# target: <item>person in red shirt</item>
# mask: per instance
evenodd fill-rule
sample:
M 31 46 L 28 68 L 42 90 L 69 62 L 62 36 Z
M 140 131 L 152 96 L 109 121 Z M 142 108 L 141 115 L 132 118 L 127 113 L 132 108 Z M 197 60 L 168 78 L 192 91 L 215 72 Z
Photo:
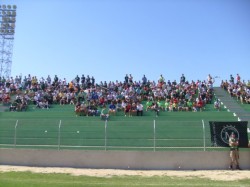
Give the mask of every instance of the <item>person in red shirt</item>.
M 203 106 L 203 102 L 200 98 L 197 103 L 197 106 L 198 110 L 202 111 Z
M 99 102 L 99 106 L 102 107 L 105 105 L 105 101 L 104 97 L 100 97 Z
M 130 117 L 131 106 L 132 105 L 128 102 L 124 110 L 124 114 L 126 118 L 127 114 L 128 113 Z

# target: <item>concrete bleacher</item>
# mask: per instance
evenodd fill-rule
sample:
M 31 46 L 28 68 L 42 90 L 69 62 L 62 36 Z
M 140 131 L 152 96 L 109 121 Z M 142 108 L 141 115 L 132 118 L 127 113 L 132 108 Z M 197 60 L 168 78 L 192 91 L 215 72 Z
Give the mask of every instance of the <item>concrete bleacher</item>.
M 250 113 L 248 109 L 249 107 L 248 108 L 247 104 L 242 104 L 238 101 L 236 101 L 236 98 L 231 97 L 228 92 L 226 92 L 223 88 L 217 87 L 218 88 L 214 88 L 215 96 L 223 103 L 224 107 L 225 108 L 229 111 L 233 113 L 235 113 L 233 114 L 239 117 L 237 118 L 241 121 L 248 121 L 248 124 L 250 121 Z M 243 107 L 244 106 L 246 107 Z
M 181 147 L 185 146 L 192 147 L 200 147 L 203 145 L 202 126 L 204 120 L 206 128 L 206 137 L 207 145 L 210 146 L 209 121 L 237 121 L 238 117 L 234 116 L 233 112 L 229 112 L 226 108 L 222 107 L 220 111 L 214 109 L 213 100 L 211 104 L 206 104 L 205 108 L 202 112 L 182 111 L 169 112 L 161 110 L 157 118 L 155 112 L 150 110 L 146 111 L 145 101 L 143 101 L 144 109 L 143 116 L 125 117 L 123 111 L 119 111 L 115 116 L 110 116 L 108 123 L 109 129 L 108 135 L 110 139 L 108 141 L 109 149 L 134 149 L 138 148 L 148 150 L 152 150 L 152 143 L 153 125 L 155 119 L 158 132 L 156 133 L 158 150 L 162 147 L 172 146 Z M 74 110 L 75 105 L 68 105 L 52 104 L 48 110 L 39 108 L 32 104 L 30 104 L 26 112 L 2 112 L 0 122 L 0 136 L 2 132 L 2 141 L 0 145 L 8 143 L 13 147 L 13 141 L 15 125 L 18 124 L 17 130 L 17 143 L 20 146 L 32 146 L 36 143 L 41 146 L 50 148 L 57 147 L 58 139 L 58 132 L 59 124 L 62 124 L 65 139 L 61 142 L 65 144 L 65 149 L 69 146 L 73 146 L 84 149 L 103 149 L 104 141 L 104 130 L 105 122 L 101 120 L 99 115 L 95 116 L 76 116 Z M 82 133 L 77 133 L 79 131 Z M 176 141 L 172 143 L 175 139 Z

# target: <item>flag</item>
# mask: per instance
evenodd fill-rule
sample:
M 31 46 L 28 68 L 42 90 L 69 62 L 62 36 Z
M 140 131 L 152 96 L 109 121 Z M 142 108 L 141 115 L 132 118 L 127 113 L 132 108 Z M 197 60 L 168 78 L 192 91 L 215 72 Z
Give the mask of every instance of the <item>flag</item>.
M 234 133 L 239 142 L 239 147 L 248 147 L 248 139 L 247 126 L 248 122 L 247 121 L 229 122 L 223 122 L 213 121 L 209 121 L 211 137 L 211 140 L 212 146 L 217 147 L 229 147 L 229 138 L 232 133 Z

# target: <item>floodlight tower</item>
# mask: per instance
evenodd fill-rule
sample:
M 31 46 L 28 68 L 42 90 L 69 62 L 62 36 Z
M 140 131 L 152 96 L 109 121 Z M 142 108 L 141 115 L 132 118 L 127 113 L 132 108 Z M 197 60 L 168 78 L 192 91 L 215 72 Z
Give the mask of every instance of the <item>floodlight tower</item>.
M 0 77 L 2 77 L 9 78 L 11 74 L 12 56 L 14 39 L 15 28 L 16 16 L 16 5 L 10 6 L 12 5 L 0 5 L 0 24 L 1 22 L 0 29 Z

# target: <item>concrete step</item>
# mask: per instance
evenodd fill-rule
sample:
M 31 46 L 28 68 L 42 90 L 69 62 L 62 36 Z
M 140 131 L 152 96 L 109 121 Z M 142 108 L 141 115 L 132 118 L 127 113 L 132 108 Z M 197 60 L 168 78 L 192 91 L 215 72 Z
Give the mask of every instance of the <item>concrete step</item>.
M 238 116 L 238 120 L 239 119 L 242 121 L 250 121 L 250 113 L 246 111 L 241 106 L 235 99 L 230 96 L 228 92 L 223 89 L 219 87 L 215 87 L 217 88 L 214 88 L 215 97 L 216 97 L 223 103 L 224 107 L 225 108 L 229 111 L 234 113 L 235 116 Z

